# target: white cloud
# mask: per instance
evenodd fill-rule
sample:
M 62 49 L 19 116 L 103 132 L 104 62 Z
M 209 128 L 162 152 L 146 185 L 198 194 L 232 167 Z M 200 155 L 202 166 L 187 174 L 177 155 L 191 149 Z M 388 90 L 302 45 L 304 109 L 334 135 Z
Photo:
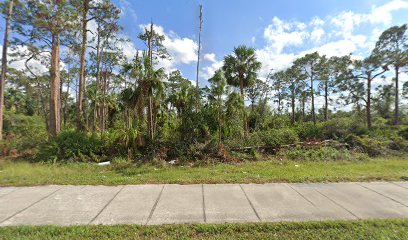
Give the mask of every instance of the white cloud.
M 257 49 L 256 52 L 257 59 L 262 63 L 262 67 L 259 73 L 259 77 L 262 79 L 265 79 L 272 69 L 275 70 L 279 70 L 284 69 L 290 66 L 295 59 L 298 56 L 292 53 L 283 53 L 275 54 L 274 51 L 269 48 L 265 48 L 263 49 Z
M 208 66 L 202 67 L 200 71 L 200 78 L 206 80 L 207 80 L 213 76 L 215 72 L 216 71 L 221 68 L 222 68 L 223 64 L 223 60 L 218 61 L 214 53 L 209 53 L 211 54 L 205 54 L 204 59 L 205 57 L 205 60 L 207 55 L 207 60 L 212 62 L 212 64 Z
M 264 31 L 264 37 L 267 42 L 268 46 L 276 53 L 280 53 L 285 47 L 292 46 L 298 46 L 302 44 L 304 40 L 309 34 L 304 30 L 306 25 L 304 23 L 296 22 L 285 22 L 278 18 L 279 17 L 274 17 L 271 24 L 266 27 Z
M 196 42 L 191 39 L 187 38 L 174 38 L 166 37 L 166 38 L 163 42 L 163 44 L 166 48 L 167 50 L 170 54 L 175 64 L 183 63 L 184 64 L 189 64 L 197 61 L 197 54 L 198 46 Z
M 171 57 L 171 59 L 160 60 L 159 65 L 165 68 L 167 72 L 174 70 L 176 65 L 181 64 L 190 64 L 197 61 L 197 56 L 198 44 L 194 40 L 185 37 L 183 38 L 180 37 L 175 33 L 173 31 L 165 32 L 163 27 L 158 25 L 153 26 L 155 32 L 165 37 L 165 40 L 163 41 L 163 45 L 169 53 Z M 144 25 L 139 25 L 140 29 L 143 31 L 151 25 L 146 24 Z
M 363 23 L 378 24 L 389 25 L 392 21 L 392 13 L 397 10 L 408 9 L 408 1 L 404 0 L 393 0 L 381 6 L 373 6 L 369 13 L 355 13 L 351 11 L 344 11 L 332 17 L 331 18 L 331 23 L 340 28 L 341 31 L 336 34 L 340 34 L 346 38 L 352 35 L 353 30 L 361 24 Z
M 120 5 L 121 10 L 121 14 L 125 15 L 130 14 L 130 17 L 136 22 L 138 18 L 137 17 L 136 11 L 133 8 L 130 2 L 126 0 L 120 0 L 121 7 Z
M 11 54 L 18 53 L 22 54 L 23 55 L 27 55 L 28 53 L 28 48 L 25 46 L 16 46 L 18 47 L 10 48 L 8 50 L 8 67 L 14 68 L 18 70 L 27 70 L 25 63 L 28 58 L 28 56 L 18 57 L 12 57 Z M 49 72 L 49 68 L 45 65 L 42 63 L 49 63 L 50 53 L 44 52 L 29 61 L 28 61 L 27 65 L 33 73 L 37 75 L 41 75 Z M 0 44 L 0 57 L 2 54 L 2 47 Z M 65 66 L 63 62 L 62 61 L 61 64 L 62 70 Z
M 345 38 L 347 38 L 351 36 L 356 26 L 360 25 L 363 19 L 361 15 L 360 14 L 356 14 L 350 11 L 346 11 L 348 12 L 342 12 L 331 19 L 331 23 L 340 28 L 340 31 L 336 31 L 336 35 L 340 35 Z
M 122 49 L 123 54 L 125 55 L 127 59 L 133 59 L 135 57 L 137 50 L 133 43 L 130 41 L 126 41 L 124 42 L 120 42 L 118 47 L 121 49 Z
M 382 31 L 392 22 L 392 15 L 394 11 L 408 8 L 408 1 L 404 0 L 393 0 L 381 6 L 374 6 L 366 13 L 357 13 L 350 11 L 344 11 L 331 16 L 327 16 L 323 19 L 317 16 L 313 17 L 309 22 L 285 21 L 276 17 L 272 18 L 272 23 L 265 27 L 263 35 L 266 42 L 264 47 L 256 50 L 257 56 L 262 63 L 262 68 L 260 72 L 260 77 L 266 77 L 271 69 L 279 70 L 289 67 L 295 59 L 309 53 L 316 51 L 323 55 L 332 56 L 340 56 L 352 53 L 353 58 L 357 59 L 361 59 L 370 52 Z M 363 23 L 373 25 L 375 25 L 371 35 L 355 34 Z M 378 23 L 385 25 L 380 27 Z
M 204 59 L 210 62 L 216 62 L 216 60 L 215 53 L 207 53 L 204 55 Z
M 321 28 L 316 28 L 311 32 L 310 36 L 311 40 L 315 42 L 320 42 L 320 41 L 322 37 L 325 33 L 325 31 Z
M 313 18 L 310 23 L 311 26 L 319 27 L 324 25 L 325 23 L 325 21 L 321 19 L 322 18 L 316 16 L 316 17 Z
M 309 53 L 316 51 L 320 53 L 322 55 L 326 55 L 327 57 L 348 55 L 348 54 L 356 52 L 356 50 L 365 46 L 366 44 L 366 37 L 362 35 L 356 35 L 358 36 L 354 36 L 350 39 L 343 39 L 336 41 L 329 42 L 325 44 L 315 48 L 310 49 L 304 52 L 304 54 Z
M 366 19 L 372 23 L 377 23 L 390 24 L 392 21 L 392 12 L 398 10 L 404 9 L 408 9 L 408 1 L 404 0 L 393 0 L 379 7 L 373 6 L 372 9 L 371 13 L 368 15 L 366 15 Z

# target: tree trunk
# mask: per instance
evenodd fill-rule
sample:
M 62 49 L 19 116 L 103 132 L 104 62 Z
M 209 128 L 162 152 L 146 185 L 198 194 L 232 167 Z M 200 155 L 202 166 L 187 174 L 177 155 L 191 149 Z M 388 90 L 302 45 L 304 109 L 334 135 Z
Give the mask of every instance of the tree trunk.
M 366 107 L 367 123 L 367 127 L 370 129 L 372 127 L 371 116 L 371 79 L 371 73 L 367 73 L 367 98 Z
M 82 39 L 80 55 L 80 60 L 79 81 L 77 105 L 77 130 L 83 130 L 84 128 L 84 117 L 85 113 L 84 109 L 85 87 L 85 77 L 86 59 L 87 37 L 87 30 L 89 5 L 90 0 L 85 0 L 83 1 L 82 24 Z
M 63 84 L 63 79 L 60 79 L 59 92 L 59 100 L 58 102 L 59 106 L 58 106 L 60 117 L 60 121 L 59 125 L 62 126 L 62 121 L 63 121 L 62 117 L 63 115 L 63 86 L 64 82 Z
M 54 33 L 52 36 L 52 43 L 51 60 L 51 64 L 50 95 L 50 113 L 49 134 L 52 136 L 56 136 L 60 131 L 60 112 L 59 105 L 60 93 L 59 89 L 60 85 L 60 38 L 59 33 Z
M 100 73 L 101 53 L 100 46 L 101 42 L 100 37 L 101 32 L 100 34 L 101 29 L 100 24 L 98 24 L 98 28 L 97 45 L 96 49 L 97 47 L 96 66 L 96 77 L 95 94 L 93 114 L 93 131 L 96 131 L 97 127 L 98 111 L 99 104 L 98 99 L 99 90 L 100 86 Z
M 293 125 L 295 122 L 295 93 L 293 84 L 292 83 L 291 98 L 291 107 L 292 111 L 291 122 Z
M 248 131 L 248 127 L 246 113 L 245 105 L 244 94 L 244 89 L 243 74 L 241 73 L 239 73 L 240 85 L 240 92 L 243 105 L 243 123 L 244 131 L 245 135 L 246 135 Z
M 106 102 L 105 104 L 106 98 L 106 90 L 107 74 L 107 70 L 106 70 L 102 72 L 101 85 L 100 83 L 101 87 L 102 100 L 100 112 L 100 130 L 102 134 L 105 130 L 105 117 L 106 111 L 105 113 L 105 108 Z
M 148 92 L 148 120 L 149 136 L 151 140 L 154 140 L 153 123 L 152 101 L 151 90 L 151 85 L 152 77 L 154 77 L 150 75 L 149 77 Z M 150 68 L 153 68 L 153 56 L 152 58 L 153 51 L 152 47 L 153 33 L 153 25 L 151 22 L 150 31 L 150 35 L 148 39 L 148 49 Z
M 305 119 L 305 104 L 306 100 L 305 97 L 302 97 L 302 120 L 304 123 Z
M 399 66 L 395 66 L 395 101 L 394 118 L 394 124 L 397 125 L 399 124 Z
M 311 77 L 311 101 L 312 99 L 311 104 L 311 110 L 313 122 L 315 125 L 316 123 L 315 109 L 314 94 L 313 78 L 313 77 Z
M 105 120 L 105 130 L 109 128 L 111 122 L 109 110 L 109 106 L 105 101 L 105 115 L 106 113 Z M 105 89 L 105 96 L 107 97 L 109 93 L 110 86 L 110 82 L 112 74 L 112 70 L 111 68 L 108 72 L 107 77 Z
M 222 141 L 222 131 L 221 114 L 221 96 L 216 97 L 218 98 L 218 103 L 217 116 L 218 120 L 219 130 L 219 145 Z
M 325 83 L 325 103 L 324 116 L 326 122 L 328 119 L 328 80 L 326 80 Z
M 152 103 L 152 98 L 150 95 L 148 98 L 148 119 L 149 135 L 150 139 L 152 140 L 154 139 L 153 126 L 153 120 Z
M 10 33 L 10 24 L 14 1 L 10 0 L 8 6 L 8 10 L 6 20 L 6 24 L 5 29 L 3 46 L 2 55 L 2 66 L 0 84 L 0 140 L 2 140 L 3 124 L 4 100 L 5 84 L 7 72 L 7 59 L 8 41 L 8 37 Z
M 70 72 L 68 68 L 67 81 L 67 89 L 66 96 L 64 104 L 64 117 L 63 115 L 64 121 L 63 121 L 64 123 L 64 127 L 66 126 L 67 118 L 67 107 L 69 98 L 70 90 Z

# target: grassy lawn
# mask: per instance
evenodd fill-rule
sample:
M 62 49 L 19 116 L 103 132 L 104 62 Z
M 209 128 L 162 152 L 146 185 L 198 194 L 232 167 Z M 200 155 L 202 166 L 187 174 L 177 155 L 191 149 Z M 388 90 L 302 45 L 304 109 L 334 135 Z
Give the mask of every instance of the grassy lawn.
M 403 177 L 408 177 L 408 156 L 400 157 L 378 158 L 366 161 L 312 162 L 293 162 L 263 161 L 242 163 L 237 165 L 229 164 L 217 164 L 213 166 L 201 166 L 197 167 L 177 166 L 157 167 L 150 165 L 113 164 L 109 166 L 98 166 L 94 164 L 77 163 L 65 164 L 39 164 L 17 161 L 4 161 L 0 163 L 0 186 L 21 186 L 55 184 L 73 184 L 106 185 L 160 183 L 177 183 L 182 184 L 205 183 L 249 183 L 284 182 L 323 182 L 352 181 L 395 180 L 399 180 Z
M 408 239 L 408 220 L 372 220 L 368 221 L 329 221 L 325 222 L 283 223 L 238 224 L 198 225 L 175 225 L 153 226 L 124 225 L 108 226 L 80 226 L 60 227 L 50 226 L 30 227 L 26 226 L 18 227 L 10 227 L 0 228 L 0 239 L 5 239 L 9 240 L 14 239 L 90 239 L 354 239 Z

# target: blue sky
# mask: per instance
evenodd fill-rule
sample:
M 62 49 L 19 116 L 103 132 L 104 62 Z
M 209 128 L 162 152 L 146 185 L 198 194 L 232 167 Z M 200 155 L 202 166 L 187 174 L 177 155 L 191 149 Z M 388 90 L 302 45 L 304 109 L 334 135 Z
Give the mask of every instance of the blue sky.
M 260 0 L 253 1 L 245 0 L 178 0 L 166 1 L 154 0 L 146 1 L 114 0 L 114 3 L 123 10 L 121 23 L 124 27 L 124 34 L 129 37 L 137 49 L 144 47 L 137 39 L 137 34 L 141 31 L 139 25 L 147 24 L 152 20 L 173 42 L 168 44 L 172 50 L 174 63 L 167 63 L 163 65 L 170 69 L 179 68 L 187 78 L 194 80 L 195 76 L 196 57 L 194 57 L 198 35 L 198 14 L 199 3 L 203 5 L 202 59 L 201 80 L 203 85 L 213 71 L 220 66 L 223 56 L 230 53 L 234 46 L 242 44 L 254 47 L 257 51 L 258 57 L 263 63 L 263 68 L 260 74 L 264 78 L 271 68 L 278 69 L 287 67 L 293 59 L 313 50 L 317 50 L 323 54 L 330 56 L 347 54 L 351 52 L 358 58 L 366 56 L 382 31 L 391 26 L 407 22 L 408 0 L 360 0 L 356 1 L 334 0 L 288 0 L 282 1 Z
M 362 57 L 367 55 L 381 32 L 392 25 L 407 23 L 408 0 L 291 0 L 188 0 L 112 0 L 122 11 L 120 23 L 123 27 L 123 35 L 130 39 L 131 43 L 123 46 L 125 52 L 130 58 L 136 50 L 146 48 L 137 37 L 142 30 L 141 26 L 153 21 L 159 31 L 167 36 L 166 45 L 172 55 L 172 60 L 160 64 L 168 70 L 180 69 L 184 75 L 191 80 L 195 79 L 197 53 L 199 4 L 203 6 L 202 58 L 200 80 L 203 84 L 222 63 L 223 56 L 230 53 L 234 47 L 243 44 L 254 47 L 263 66 L 260 77 L 265 77 L 271 68 L 280 69 L 287 67 L 295 58 L 315 50 L 328 55 L 342 55 L 352 52 L 357 57 Z M 0 38 L 3 38 L 4 19 L 0 19 Z M 93 28 L 94 24 L 90 24 L 89 28 Z

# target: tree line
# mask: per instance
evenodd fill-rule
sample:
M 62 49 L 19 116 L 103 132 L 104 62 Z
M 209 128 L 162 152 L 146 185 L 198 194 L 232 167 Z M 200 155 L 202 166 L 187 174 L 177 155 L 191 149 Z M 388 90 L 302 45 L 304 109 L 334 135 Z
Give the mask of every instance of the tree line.
M 399 92 L 400 75 L 408 66 L 408 48 L 407 25 L 393 26 L 382 33 L 370 55 L 363 59 L 357 59 L 352 55 L 328 57 L 315 52 L 296 59 L 286 70 L 272 71 L 265 79 L 260 79 L 259 73 L 262 63 L 258 60 L 254 49 L 243 45 L 235 47 L 232 53 L 224 57 L 224 64 L 208 81 L 210 85 L 200 88 L 195 86 L 178 71 L 167 73 L 157 66 L 161 60 L 171 58 L 163 44 L 164 37 L 155 31 L 153 23 L 147 25 L 138 37 L 146 46 L 131 59 L 126 58 L 121 47 L 128 40 L 123 38 L 119 23 L 120 9 L 108 0 L 97 1 L 89 0 L 55 0 L 47 1 L 25 0 L 7 0 L 0 5 L 6 21 L 3 47 L 0 98 L 0 138 L 5 108 L 29 115 L 42 116 L 50 136 L 55 137 L 64 129 L 76 129 L 81 132 L 103 133 L 113 130 L 119 132 L 128 149 L 146 147 L 149 143 L 166 139 L 178 138 L 189 142 L 200 141 L 215 135 L 219 142 L 227 138 L 244 137 L 250 132 L 258 130 L 269 115 L 288 115 L 292 123 L 327 121 L 332 113 L 331 105 L 352 105 L 354 113 L 364 113 L 368 129 L 372 127 L 373 105 L 378 115 L 391 120 L 397 126 L 401 118 L 401 97 L 407 94 Z M 392 75 L 392 82 L 387 82 L 373 94 L 372 82 L 385 74 Z M 24 60 L 25 70 L 19 70 L 8 67 L 8 53 L 15 58 Z M 49 70 L 44 72 L 33 69 L 33 61 L 39 62 Z M 321 109 L 316 108 L 316 96 L 324 97 L 324 103 Z M 90 30 L 90 23 L 96 26 Z

